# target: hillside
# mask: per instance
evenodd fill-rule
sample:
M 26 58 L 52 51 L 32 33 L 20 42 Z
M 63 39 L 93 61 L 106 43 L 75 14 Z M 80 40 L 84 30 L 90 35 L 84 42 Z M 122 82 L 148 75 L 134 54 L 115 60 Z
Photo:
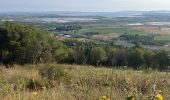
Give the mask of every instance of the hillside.
M 102 97 L 108 97 L 112 100 L 128 100 L 132 97 L 138 100 L 153 100 L 154 95 L 162 94 L 165 100 L 170 100 L 170 76 L 168 72 L 170 69 L 170 51 L 163 49 L 159 50 L 145 49 L 142 43 L 147 44 L 152 44 L 161 45 L 165 42 L 155 41 L 154 36 L 136 35 L 130 35 L 126 32 L 120 36 L 120 39 L 134 43 L 134 46 L 130 47 L 118 46 L 113 43 L 107 43 L 88 41 L 81 41 L 72 38 L 64 39 L 59 38 L 45 30 L 37 28 L 36 27 L 18 23 L 5 22 L 0 24 L 0 100 L 71 100 L 98 100 Z M 74 25 L 76 26 L 59 26 L 57 30 L 68 30 L 73 31 L 75 29 L 81 29 L 81 27 Z M 99 35 L 94 29 L 94 32 L 84 33 L 88 35 L 94 34 Z M 114 31 L 122 31 L 122 29 L 114 29 Z M 129 32 L 126 28 L 125 31 Z
M 170 52 L 164 49 L 158 50 L 152 50 L 144 48 L 142 43 L 149 44 L 157 44 L 161 46 L 162 42 L 154 42 L 153 39 L 154 37 L 139 36 L 139 35 L 130 36 L 127 34 L 125 34 L 120 37 L 122 40 L 126 40 L 135 43 L 133 47 L 128 48 L 123 46 L 116 46 L 115 44 L 111 43 L 106 44 L 93 42 L 94 41 L 81 41 L 73 39 L 67 39 L 61 40 L 57 38 L 50 33 L 46 31 L 31 26 L 13 23 L 8 22 L 0 23 L 0 63 L 4 64 L 6 67 L 10 67 L 14 64 L 30 64 L 49 63 L 53 63 L 55 62 L 63 64 L 76 64 L 83 65 L 85 64 L 97 66 L 109 66 L 113 67 L 120 66 L 118 67 L 126 66 L 130 67 L 134 69 L 148 68 L 157 69 L 164 71 L 166 71 L 170 65 Z M 73 26 L 68 26 L 67 29 L 69 30 L 73 28 L 77 28 L 77 26 L 71 27 Z M 64 27 L 60 27 L 61 30 Z M 121 32 L 121 29 L 117 30 Z
M 162 91 L 161 95 L 163 95 L 165 100 L 170 100 L 170 74 L 165 72 L 161 72 L 150 70 L 145 70 L 137 71 L 126 68 L 122 69 L 115 69 L 102 67 L 84 66 L 74 65 L 52 64 L 41 64 L 37 65 L 27 65 L 19 66 L 21 65 L 16 65 L 12 68 L 7 69 L 1 65 L 0 70 L 0 99 L 7 100 L 69 100 L 99 100 L 99 96 L 100 97 L 105 95 L 108 96 L 113 100 L 124 100 L 129 94 L 130 96 L 135 95 L 138 99 L 136 100 L 151 100 L 150 97 L 152 93 L 151 88 L 156 84 L 157 89 Z

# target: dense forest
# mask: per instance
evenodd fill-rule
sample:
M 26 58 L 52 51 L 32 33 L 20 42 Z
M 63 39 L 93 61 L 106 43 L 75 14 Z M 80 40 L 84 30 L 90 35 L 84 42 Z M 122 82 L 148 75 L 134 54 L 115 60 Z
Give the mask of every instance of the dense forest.
M 65 40 L 59 40 L 55 37 L 49 34 L 51 34 L 51 33 L 35 28 L 31 26 L 24 25 L 11 23 L 9 22 L 5 22 L 1 24 L 0 25 L 0 63 L 2 63 L 6 65 L 21 64 L 27 64 L 50 63 L 58 63 L 81 64 L 85 64 L 97 66 L 120 67 L 128 67 L 136 69 L 145 68 L 151 68 L 155 69 L 166 70 L 170 64 L 170 52 L 163 50 L 151 50 L 142 48 L 139 44 L 135 45 L 135 47 L 127 48 L 123 47 L 119 47 L 112 45 L 106 45 L 98 44 L 91 42 L 81 42 L 77 40 L 71 40 L 73 39 Z M 140 41 L 146 42 L 147 38 L 143 37 L 139 39 L 141 40 Z M 129 39 L 135 37 L 130 37 L 124 36 L 123 38 Z M 70 26 L 68 30 L 72 30 Z M 62 26 L 61 29 L 62 31 Z

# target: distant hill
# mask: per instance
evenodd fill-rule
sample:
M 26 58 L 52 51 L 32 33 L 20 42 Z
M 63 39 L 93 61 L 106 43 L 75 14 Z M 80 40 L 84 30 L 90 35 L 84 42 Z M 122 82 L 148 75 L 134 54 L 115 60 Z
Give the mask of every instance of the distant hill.
M 59 12 L 58 15 L 65 16 L 103 16 L 118 17 L 130 17 L 142 15 L 142 12 L 138 11 L 122 11 L 120 12 L 66 12 L 62 13 L 64 12 Z
M 169 17 L 170 17 L 170 11 L 148 11 L 150 12 L 145 12 L 144 11 L 143 16 L 159 16 L 164 17 L 162 16 Z
M 153 15 L 163 15 L 170 16 L 170 11 L 163 11 L 159 10 L 161 11 L 126 11 L 110 12 L 78 12 L 62 11 L 58 11 L 42 12 L 0 12 L 0 16 L 82 16 L 80 17 L 87 16 L 96 16 L 111 17 L 133 17 Z

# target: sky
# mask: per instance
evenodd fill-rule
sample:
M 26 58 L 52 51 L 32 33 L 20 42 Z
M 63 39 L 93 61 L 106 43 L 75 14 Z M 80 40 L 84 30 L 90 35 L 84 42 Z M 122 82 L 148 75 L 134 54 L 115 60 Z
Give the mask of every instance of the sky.
M 129 10 L 142 11 L 161 10 L 170 10 L 170 0 L 0 0 L 0 12 L 14 12 L 19 11 L 23 12 L 32 11 L 36 12 L 43 11 L 74 11 L 91 12 L 104 12 L 121 11 L 125 11 Z

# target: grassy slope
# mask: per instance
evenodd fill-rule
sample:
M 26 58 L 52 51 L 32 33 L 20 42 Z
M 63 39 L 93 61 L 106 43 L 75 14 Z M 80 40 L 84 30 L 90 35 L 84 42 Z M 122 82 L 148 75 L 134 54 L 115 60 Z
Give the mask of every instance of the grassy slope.
M 9 69 L 7 69 L 0 67 L 0 99 L 7 100 L 69 100 L 98 100 L 99 96 L 106 95 L 110 96 L 113 100 L 126 100 L 123 98 L 125 98 L 127 94 L 135 93 L 137 95 L 143 94 L 142 98 L 139 100 L 150 100 L 146 97 L 151 94 L 150 93 L 149 91 L 153 84 L 156 84 L 161 91 L 162 89 L 165 100 L 170 100 L 170 72 L 167 76 L 167 74 L 163 72 L 151 71 L 136 71 L 128 69 L 124 70 L 119 69 L 101 68 L 95 68 L 91 66 L 87 66 L 67 65 L 56 65 L 56 64 L 52 66 L 54 66 L 63 68 L 67 72 L 70 77 L 70 79 L 69 84 L 68 84 L 63 81 L 62 81 L 53 88 L 49 88 L 42 90 L 38 90 L 38 95 L 33 97 L 32 93 L 28 90 L 20 90 L 14 91 L 12 86 L 15 84 L 20 85 L 24 84 L 21 79 L 33 79 L 41 82 L 42 78 L 41 77 L 38 73 L 38 69 L 43 66 L 49 67 L 48 66 L 50 65 L 25 65 L 25 67 L 17 66 L 13 68 Z M 6 80 L 6 83 L 2 82 Z

